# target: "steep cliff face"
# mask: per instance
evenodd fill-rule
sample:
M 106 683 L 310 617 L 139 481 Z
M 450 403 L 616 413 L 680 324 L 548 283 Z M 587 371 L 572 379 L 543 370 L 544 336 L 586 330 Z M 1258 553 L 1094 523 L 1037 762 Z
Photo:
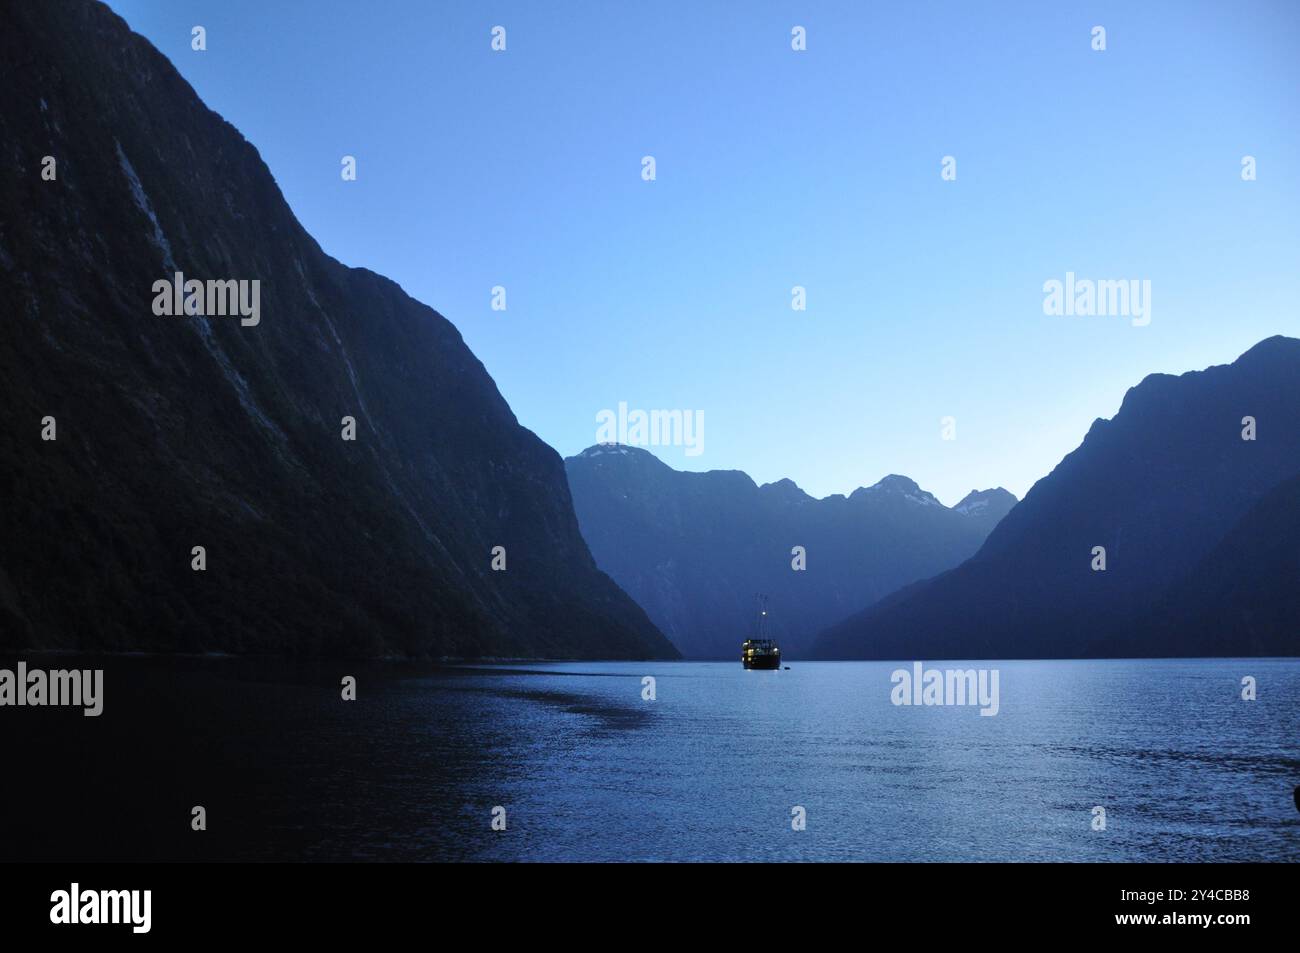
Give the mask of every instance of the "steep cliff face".
M 652 619 L 687 656 L 731 659 L 753 630 L 756 593 L 769 595 L 768 628 L 780 641 L 787 659 L 802 656 L 813 633 L 901 587 L 952 567 L 973 554 L 1016 499 L 1004 489 L 970 494 L 961 507 L 949 509 L 907 477 L 892 475 L 847 495 L 814 500 L 788 479 L 760 486 L 740 471 L 679 472 L 667 466 L 646 450 L 620 445 L 596 445 L 565 461 L 581 528 L 599 564 L 644 607 Z M 803 548 L 803 568 L 796 570 L 795 546 Z
M 0 281 L 5 325 L 0 347 L 0 647 L 615 657 L 671 656 L 676 653 L 641 610 L 596 567 L 578 529 L 559 456 L 520 424 L 452 324 L 383 277 L 330 259 L 297 222 L 254 146 L 203 104 L 167 60 L 102 4 L 74 0 L 34 3 L 2 0 L 0 158 Z M 232 316 L 155 314 L 155 283 L 180 272 L 188 279 L 259 282 L 259 322 Z M 505 547 L 506 571 L 492 571 L 491 552 Z M 206 571 L 191 568 L 196 545 L 206 548 Z M 343 417 L 355 418 L 356 440 L 342 440 Z
M 1187 576 L 1170 588 L 1151 612 L 1135 627 L 1147 632 L 1150 645 L 1162 655 L 1259 655 L 1300 655 L 1300 474 L 1279 485 L 1264 496 Z
M 1096 421 L 1080 446 L 1033 487 L 991 534 L 978 553 L 956 569 L 905 590 L 824 631 L 813 652 L 826 658 L 1048 658 L 1097 656 L 1292 655 L 1300 651 L 1300 624 L 1293 595 L 1296 548 L 1287 528 L 1295 523 L 1295 478 L 1300 471 L 1300 340 L 1275 336 L 1256 345 L 1232 363 L 1176 376 L 1155 374 L 1129 390 L 1115 418 Z M 1242 439 L 1247 417 L 1254 419 L 1255 439 Z M 1104 550 L 1104 570 L 1096 558 Z

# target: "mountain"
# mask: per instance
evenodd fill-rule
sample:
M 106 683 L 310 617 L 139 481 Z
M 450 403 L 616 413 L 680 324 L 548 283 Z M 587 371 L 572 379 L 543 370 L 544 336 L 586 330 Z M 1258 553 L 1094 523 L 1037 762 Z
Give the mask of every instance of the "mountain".
M 201 101 L 166 59 L 102 4 L 70 0 L 33 3 L 4 0 L 0 44 L 4 94 L 0 107 L 0 293 L 8 312 L 0 346 L 0 540 L 0 648 L 125 649 L 433 656 L 670 657 L 677 653 L 638 607 L 597 567 L 580 535 L 560 457 L 518 422 L 485 370 L 450 323 L 385 277 L 329 258 L 295 218 L 256 149 Z M 212 285 L 202 314 L 158 315 L 170 296 L 154 288 L 177 273 L 204 282 L 242 282 L 246 318 L 215 314 Z M 505 547 L 506 570 L 491 569 L 492 549 Z M 206 548 L 206 570 L 191 568 L 195 546 Z M 355 418 L 356 440 L 344 440 L 344 417 Z
M 1300 476 L 1296 476 L 1268 492 L 1188 574 L 1165 593 L 1154 610 L 1137 626 L 1157 638 L 1153 646 L 1160 654 L 1270 656 L 1300 654 Z M 1230 652 L 1224 652 L 1224 633 L 1231 633 Z
M 955 511 L 975 519 L 990 521 L 990 528 L 1002 519 L 1017 502 L 1013 494 L 1002 488 L 981 491 L 973 490 L 957 504 L 953 507 Z
M 1115 418 L 1095 422 L 1081 445 L 1029 491 L 970 560 L 833 626 L 819 636 L 813 654 L 823 658 L 1033 658 L 1037 657 L 1296 654 L 1300 647 L 1300 619 L 1294 601 L 1295 538 L 1283 530 L 1295 520 L 1294 478 L 1300 471 L 1300 340 L 1273 336 L 1250 349 L 1235 362 L 1177 376 L 1153 374 L 1128 391 Z M 1094 571 L 1094 546 L 1105 549 L 1105 571 Z M 1245 417 L 1255 418 L 1256 440 L 1243 439 Z
M 786 479 L 760 486 L 740 471 L 679 472 L 645 450 L 623 445 L 596 445 L 565 461 L 579 523 L 599 566 L 636 599 L 686 656 L 733 659 L 740 643 L 753 630 L 756 593 L 769 595 L 771 632 L 780 639 L 785 657 L 799 657 L 814 632 L 904 585 L 953 566 L 975 552 L 994 525 L 1016 503 L 1012 494 L 1000 489 L 970 494 L 966 512 L 948 508 L 905 476 L 889 475 L 873 486 L 817 500 Z M 806 570 L 793 570 L 795 546 L 805 547 Z

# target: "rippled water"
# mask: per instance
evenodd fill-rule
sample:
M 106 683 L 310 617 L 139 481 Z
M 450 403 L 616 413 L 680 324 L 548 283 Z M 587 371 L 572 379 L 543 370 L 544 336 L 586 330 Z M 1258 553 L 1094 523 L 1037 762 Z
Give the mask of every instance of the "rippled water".
M 1000 712 L 983 718 L 975 707 L 895 707 L 890 701 L 892 663 L 791 663 L 790 671 L 750 672 L 733 663 L 558 663 L 447 669 L 326 663 L 307 667 L 247 660 L 111 659 L 79 663 L 106 668 L 105 713 L 99 720 L 51 710 L 0 710 L 0 725 L 22 728 L 5 746 L 26 767 L 23 784 L 6 787 L 3 855 L 48 857 L 471 860 L 1059 860 L 1146 861 L 1300 859 L 1300 817 L 1291 794 L 1300 781 L 1300 660 L 1172 660 L 960 663 L 999 670 Z M 344 673 L 358 677 L 358 701 L 341 702 L 337 684 Z M 207 807 L 209 830 L 190 831 L 190 807 Z M 1257 679 L 1258 701 L 1240 700 L 1244 675 Z M 491 810 L 506 808 L 507 831 L 491 831 Z M 1093 806 L 1106 808 L 1106 830 L 1093 831 Z M 656 677 L 656 700 L 641 698 L 646 674 Z M 791 829 L 795 806 L 806 809 L 806 830 Z

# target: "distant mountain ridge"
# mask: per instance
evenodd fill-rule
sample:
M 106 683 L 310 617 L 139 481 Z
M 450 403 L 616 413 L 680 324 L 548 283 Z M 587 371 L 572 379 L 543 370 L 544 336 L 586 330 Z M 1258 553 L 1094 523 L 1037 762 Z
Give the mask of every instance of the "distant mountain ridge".
M 1002 487 L 989 490 L 979 491 L 973 490 L 953 507 L 954 510 L 967 516 L 998 521 L 1015 505 L 1016 498 Z
M 294 216 L 255 148 L 201 101 L 168 60 L 102 4 L 82 0 L 0 1 L 0 156 L 0 297 L 8 306 L 0 356 L 0 650 L 49 649 L 483 657 L 667 658 L 678 654 L 643 613 L 595 564 L 579 533 L 560 457 L 518 422 L 488 374 L 447 320 L 374 272 L 347 267 L 325 254 Z M 161 317 L 151 310 L 155 281 L 189 278 L 260 282 L 260 322 L 190 313 Z M 196 545 L 206 550 L 206 569 L 191 568 Z M 57 422 L 56 440 L 41 439 L 46 417 Z M 344 417 L 354 420 L 356 440 L 342 439 Z M 43 177 L 45 155 L 57 161 L 53 180 Z M 499 546 L 504 572 L 491 566 Z
M 999 519 L 1015 505 L 1015 497 L 1001 489 L 971 493 L 966 511 L 946 507 L 906 476 L 892 475 L 849 494 L 813 499 L 788 478 L 759 486 L 743 471 L 678 472 L 646 450 L 618 444 L 595 445 L 565 461 L 579 524 L 599 566 L 632 595 L 686 656 L 731 659 L 752 629 L 756 593 L 770 596 L 770 625 L 788 659 L 800 657 L 815 631 L 902 586 L 951 567 L 973 553 Z M 795 546 L 804 547 L 807 569 L 793 569 Z
M 1095 422 L 1080 446 L 1038 483 L 990 535 L 978 553 L 955 569 L 913 586 L 831 627 L 819 636 L 812 652 L 818 657 L 895 659 L 1300 654 L 1300 620 L 1295 601 L 1297 542 L 1286 531 L 1297 523 L 1295 477 L 1300 474 L 1300 340 L 1277 336 L 1257 344 L 1232 363 L 1175 376 L 1154 373 L 1128 391 L 1115 418 Z M 1255 440 L 1242 439 L 1247 417 L 1255 420 Z M 1094 571 L 1096 547 L 1104 549 L 1105 571 Z

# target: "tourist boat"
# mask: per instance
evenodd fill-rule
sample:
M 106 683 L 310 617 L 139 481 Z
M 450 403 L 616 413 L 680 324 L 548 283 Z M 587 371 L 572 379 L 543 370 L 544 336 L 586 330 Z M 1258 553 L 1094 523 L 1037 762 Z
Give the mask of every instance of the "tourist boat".
M 745 669 L 776 670 L 780 668 L 780 648 L 774 640 L 767 637 L 767 603 L 765 595 L 758 598 L 758 613 L 755 637 L 744 641 L 742 645 L 741 661 Z

